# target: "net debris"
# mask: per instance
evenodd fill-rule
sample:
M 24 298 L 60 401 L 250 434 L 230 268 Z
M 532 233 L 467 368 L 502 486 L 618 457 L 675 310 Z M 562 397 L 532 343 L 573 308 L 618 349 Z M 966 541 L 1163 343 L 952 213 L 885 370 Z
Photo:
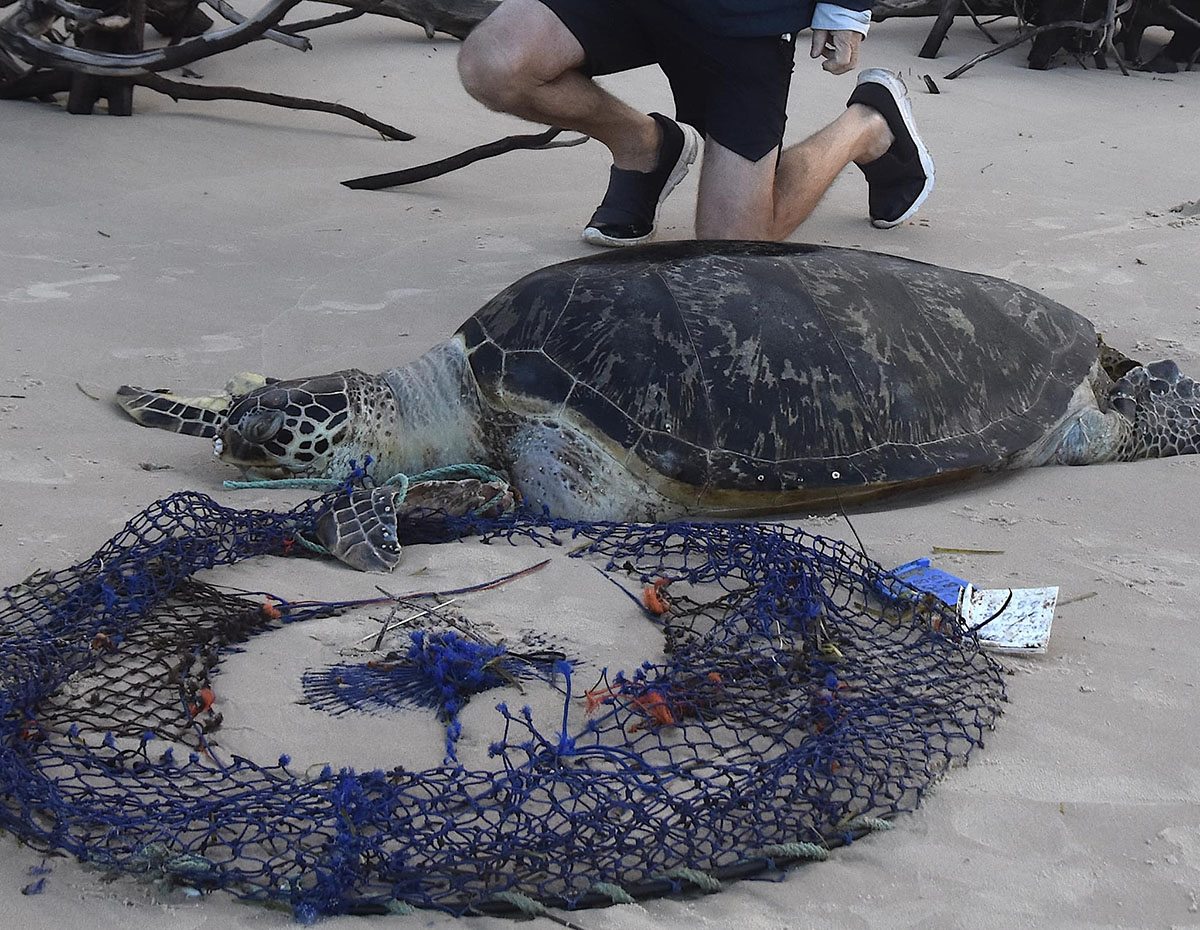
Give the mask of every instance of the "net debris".
M 302 922 L 333 914 L 397 912 L 414 907 L 466 913 L 511 913 L 529 906 L 573 909 L 656 895 L 714 891 L 730 880 L 816 859 L 915 807 L 929 786 L 978 747 L 998 716 L 1004 695 L 1001 672 L 948 607 L 895 587 L 887 573 L 854 549 L 789 526 L 746 523 L 577 524 L 528 515 L 439 529 L 442 537 L 473 529 L 491 538 L 561 544 L 650 593 L 642 616 L 661 630 L 663 650 L 627 673 L 615 670 L 581 686 L 573 663 L 552 655 L 518 658 L 428 630 L 378 675 L 405 669 L 397 686 L 374 691 L 376 712 L 393 703 L 426 702 L 451 722 L 458 706 L 498 676 L 545 675 L 561 690 L 562 724 L 547 731 L 526 708 L 497 706 L 491 769 L 472 769 L 454 761 L 449 730 L 447 762 L 433 768 L 294 771 L 288 758 L 255 761 L 223 752 L 210 680 L 226 654 L 259 633 L 345 609 L 345 605 L 229 593 L 196 577 L 203 569 L 269 553 L 298 552 L 290 540 L 311 527 L 318 502 L 283 513 L 230 509 L 201 494 L 183 492 L 149 506 L 89 560 L 9 586 L 0 600 L 0 826 L 39 849 L 74 856 L 97 867 L 199 891 L 224 890 L 248 900 L 289 909 Z M 608 613 L 643 609 L 620 598 Z

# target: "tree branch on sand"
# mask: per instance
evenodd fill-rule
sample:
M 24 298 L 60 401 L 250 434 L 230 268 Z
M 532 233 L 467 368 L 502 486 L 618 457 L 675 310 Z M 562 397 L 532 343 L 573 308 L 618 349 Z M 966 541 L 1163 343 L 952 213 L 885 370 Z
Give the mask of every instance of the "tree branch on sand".
M 131 115 L 133 86 L 145 86 L 180 100 L 239 99 L 287 108 L 325 112 L 351 119 L 392 139 L 411 140 L 412 135 L 341 104 L 233 87 L 210 87 L 165 79 L 158 72 L 179 68 L 264 37 L 304 51 L 312 45 L 301 33 L 369 13 L 397 18 L 420 26 L 431 39 L 438 32 L 462 39 L 498 5 L 499 0 L 326 0 L 348 11 L 287 26 L 281 21 L 301 0 L 267 0 L 259 12 L 245 17 L 224 0 L 204 1 L 231 25 L 209 31 L 212 20 L 197 10 L 198 0 L 40 0 L 0 0 L 0 7 L 17 6 L 0 24 L 0 99 L 44 98 L 69 90 L 68 111 L 90 114 L 96 101 L 107 97 L 110 114 Z M 145 49 L 142 38 L 147 22 L 170 40 L 165 46 Z

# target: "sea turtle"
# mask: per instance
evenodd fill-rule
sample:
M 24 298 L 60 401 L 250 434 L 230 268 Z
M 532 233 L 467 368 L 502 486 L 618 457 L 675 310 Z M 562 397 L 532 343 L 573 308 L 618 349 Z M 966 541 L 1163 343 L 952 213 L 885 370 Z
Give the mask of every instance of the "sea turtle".
M 1123 460 L 1196 452 L 1200 443 L 1200 390 L 1169 361 L 1140 366 L 1102 345 L 1088 320 L 1040 294 L 1004 280 L 862 250 L 795 244 L 675 241 L 565 262 L 534 271 L 492 298 L 450 338 L 410 364 L 374 376 L 356 370 L 272 383 L 208 406 L 126 386 L 118 392 L 121 406 L 141 423 L 214 438 L 221 459 L 266 476 L 341 476 L 369 455 L 374 479 L 461 462 L 483 462 L 506 473 L 529 505 L 569 519 L 650 521 L 689 516 L 779 513 L 873 496 L 985 470 Z M 332 520 L 327 537 L 377 528 L 375 507 L 362 504 Z M 497 496 L 477 481 L 463 492 L 468 506 Z M 364 567 L 387 567 L 395 552 L 381 553 L 368 543 Z M 433 495 L 441 503 L 456 501 L 454 484 Z

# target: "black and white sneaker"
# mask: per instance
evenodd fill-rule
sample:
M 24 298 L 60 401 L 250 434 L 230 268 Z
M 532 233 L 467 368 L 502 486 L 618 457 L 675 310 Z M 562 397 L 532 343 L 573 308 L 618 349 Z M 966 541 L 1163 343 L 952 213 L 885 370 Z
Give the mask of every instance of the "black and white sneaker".
M 650 113 L 662 129 L 662 141 L 655 169 L 647 173 L 611 167 L 609 186 L 601 204 L 597 209 L 583 232 L 583 239 L 590 244 L 613 247 L 635 245 L 649 240 L 654 234 L 659 208 L 668 195 L 686 175 L 700 148 L 700 134 L 690 125 L 677 123 L 659 113 Z
M 934 186 L 934 164 L 929 152 L 917 133 L 906 85 L 898 75 L 883 69 L 868 69 L 859 74 L 856 88 L 846 105 L 863 104 L 883 114 L 896 140 L 883 156 L 868 163 L 859 165 L 868 182 L 869 214 L 872 225 L 878 228 L 892 228 L 910 218 L 924 201 Z

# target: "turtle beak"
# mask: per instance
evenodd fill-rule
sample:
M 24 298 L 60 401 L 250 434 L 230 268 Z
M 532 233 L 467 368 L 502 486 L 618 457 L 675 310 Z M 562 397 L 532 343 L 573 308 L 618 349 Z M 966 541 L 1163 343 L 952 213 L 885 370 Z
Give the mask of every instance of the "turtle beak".
M 285 410 L 254 404 L 240 416 L 234 410 L 225 429 L 214 445 L 216 453 L 221 460 L 239 466 L 258 470 L 279 468 L 279 462 L 265 447 L 284 430 L 286 421 Z
M 283 414 L 276 411 L 277 417 L 254 418 L 248 435 L 241 424 L 228 426 L 222 437 L 217 440 L 217 454 L 224 461 L 245 467 L 258 468 L 279 465 L 263 448 L 262 444 L 278 433 L 283 421 Z

